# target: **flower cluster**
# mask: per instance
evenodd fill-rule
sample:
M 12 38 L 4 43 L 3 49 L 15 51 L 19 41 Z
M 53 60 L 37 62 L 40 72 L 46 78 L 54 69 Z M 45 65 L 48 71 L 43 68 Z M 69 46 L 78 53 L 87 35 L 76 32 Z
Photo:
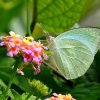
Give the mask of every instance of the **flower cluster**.
M 38 73 L 40 72 L 40 66 L 42 62 L 42 56 L 46 61 L 48 58 L 48 57 L 45 52 L 45 50 L 48 48 L 42 45 L 40 41 L 36 42 L 37 41 L 33 41 L 35 40 L 31 37 L 23 37 L 19 35 L 14 33 L 15 32 L 10 32 L 10 36 L 1 36 L 0 38 L 2 41 L 0 44 L 0 46 L 6 46 L 7 50 L 7 55 L 11 57 L 13 57 L 17 55 L 21 55 L 23 57 L 23 61 L 26 63 L 28 62 L 32 64 L 33 66 L 33 68 L 37 74 Z M 24 69 L 25 63 L 22 67 L 21 65 L 21 68 L 17 69 L 17 72 L 23 75 L 25 74 L 22 72 L 23 67 Z M 34 66 L 34 64 L 37 64 L 38 66 L 37 70 Z
M 64 95 L 60 94 L 53 93 L 53 96 L 49 98 L 45 99 L 46 100 L 76 100 L 73 98 L 71 98 L 73 97 L 69 94 Z

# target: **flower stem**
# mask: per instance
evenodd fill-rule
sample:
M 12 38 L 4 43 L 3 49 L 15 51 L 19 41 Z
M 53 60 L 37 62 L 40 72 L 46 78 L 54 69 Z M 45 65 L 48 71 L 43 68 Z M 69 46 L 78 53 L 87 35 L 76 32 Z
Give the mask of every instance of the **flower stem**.
M 5 96 L 9 95 L 8 94 L 8 92 L 13 82 L 13 80 L 16 74 L 16 71 L 14 71 L 9 81 L 7 88 L 5 92 Z
M 12 75 L 10 78 L 8 85 L 5 91 L 5 96 L 7 96 L 10 88 L 13 82 L 14 77 L 15 79 L 16 74 L 16 70 L 18 67 L 18 62 L 16 60 L 14 67 Z
M 32 94 L 33 96 L 33 91 L 31 91 L 25 99 L 26 100 L 28 100 L 29 99 Z
M 27 20 L 27 33 L 30 37 L 31 36 L 30 25 L 30 11 L 29 10 L 30 4 L 29 0 L 26 0 L 26 9 L 27 7 L 26 11 L 27 10 L 26 14 Z

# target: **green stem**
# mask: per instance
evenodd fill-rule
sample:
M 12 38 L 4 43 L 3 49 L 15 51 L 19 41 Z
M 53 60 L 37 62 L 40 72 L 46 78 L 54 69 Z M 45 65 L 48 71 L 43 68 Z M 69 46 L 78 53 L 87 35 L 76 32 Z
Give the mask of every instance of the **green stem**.
M 5 96 L 7 96 L 10 88 L 13 82 L 14 77 L 15 79 L 16 74 L 16 70 L 18 67 L 18 62 L 16 60 L 14 67 L 15 68 L 11 71 L 13 71 L 12 76 L 11 76 L 7 87 L 5 91 Z
M 30 25 L 30 11 L 29 6 L 30 8 L 30 4 L 29 0 L 26 0 L 26 6 L 27 10 L 26 14 L 27 20 L 27 33 L 30 37 L 31 36 Z
M 33 96 L 33 91 L 31 91 L 25 99 L 26 100 L 28 100 L 29 99 L 32 94 Z
M 33 0 L 33 16 L 31 17 L 33 17 L 32 21 L 33 19 L 31 26 L 31 30 L 32 32 L 35 28 L 35 26 L 37 18 L 37 0 Z
M 8 94 L 8 92 L 13 82 L 13 80 L 16 74 L 16 71 L 14 71 L 11 78 L 10 78 L 7 88 L 5 92 L 5 96 L 9 95 Z

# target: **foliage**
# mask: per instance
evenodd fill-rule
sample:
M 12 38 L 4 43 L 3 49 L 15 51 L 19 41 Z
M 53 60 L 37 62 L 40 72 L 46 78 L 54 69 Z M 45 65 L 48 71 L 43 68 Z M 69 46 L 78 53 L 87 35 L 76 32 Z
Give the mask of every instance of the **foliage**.
M 96 83 L 87 83 L 89 84 L 82 83 L 84 84 L 80 84 L 74 87 L 75 88 L 71 90 L 71 92 L 74 96 L 75 93 L 75 98 L 76 96 L 77 100 L 85 100 L 83 99 L 88 100 L 99 100 L 100 98 L 100 90 L 99 92 L 100 88 L 100 84 Z
M 70 1 L 68 0 L 46 0 L 48 1 L 42 0 L 37 0 L 39 1 L 35 1 L 34 4 L 35 5 L 37 9 L 34 9 L 34 13 L 35 13 L 33 16 L 33 22 L 37 22 L 42 24 L 44 29 L 49 32 L 50 32 L 51 35 L 57 35 L 69 29 L 78 21 L 79 21 L 80 17 L 80 16 L 82 13 L 85 2 L 85 0 L 73 0 L 75 1 L 71 0 Z M 35 32 L 33 35 L 34 37 Z
M 45 62 L 44 59 L 41 66 L 41 72 L 37 75 L 33 74 L 33 72 L 31 64 L 27 64 L 26 68 L 23 70 L 25 74 L 24 76 L 19 75 L 16 71 L 15 69 L 19 68 L 22 65 L 23 61 L 21 57 L 9 57 L 6 55 L 7 51 L 5 47 L 0 47 L 0 100 L 10 100 L 8 99 L 15 100 L 44 100 L 44 98 L 46 98 L 50 97 L 51 89 L 53 93 L 54 92 L 65 94 L 71 93 L 73 97 L 77 99 L 78 100 L 99 100 L 100 98 L 100 79 L 99 81 L 100 73 L 99 74 L 100 67 L 99 69 L 100 63 L 99 64 L 100 55 L 100 51 L 98 51 L 100 39 L 100 29 L 94 28 L 83 28 L 73 29 L 73 26 L 86 15 L 89 11 L 89 9 L 95 2 L 95 1 L 91 4 L 92 0 L 87 1 L 85 0 L 33 0 L 26 0 L 29 4 L 30 6 L 27 5 L 30 11 L 30 12 L 27 11 L 25 3 L 25 0 L 1 0 L 0 3 L 0 35 L 4 35 L 2 36 L 8 35 L 8 32 L 11 28 L 11 20 L 12 22 L 14 17 L 15 18 L 16 16 L 19 21 L 18 25 L 17 25 L 15 20 L 15 22 L 13 22 L 14 27 L 12 30 L 16 29 L 20 31 L 19 26 L 21 26 L 20 28 L 25 31 L 26 26 L 30 26 L 28 28 L 32 30 L 31 34 L 34 38 L 35 39 L 42 39 L 41 41 L 44 45 L 48 46 L 49 50 L 48 49 L 47 53 L 49 57 L 49 60 Z M 29 15 L 28 24 L 25 20 L 27 19 L 25 17 L 27 13 L 32 13 Z M 18 34 L 29 35 L 27 31 L 25 34 L 19 32 Z M 83 9 L 87 6 L 85 5 L 88 5 L 87 9 Z M 0 36 L 0 42 L 2 41 Z M 36 64 L 33 65 L 36 66 Z M 31 80 L 33 81 L 28 81 Z

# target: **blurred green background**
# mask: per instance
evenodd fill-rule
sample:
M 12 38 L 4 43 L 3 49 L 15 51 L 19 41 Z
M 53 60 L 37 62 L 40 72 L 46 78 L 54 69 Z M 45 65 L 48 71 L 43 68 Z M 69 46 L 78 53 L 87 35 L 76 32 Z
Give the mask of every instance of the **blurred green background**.
M 30 12 L 29 16 L 30 18 L 30 25 L 33 35 L 36 39 L 41 37 L 44 30 L 50 32 L 50 35 L 56 36 L 62 32 L 66 31 L 72 28 L 83 27 L 100 27 L 100 0 L 50 0 L 30 0 L 30 4 L 29 8 Z M 31 69 L 27 67 L 25 70 L 27 77 L 31 78 L 35 78 L 40 80 L 55 92 L 59 93 L 70 93 L 78 100 L 100 100 L 100 52 L 99 50 L 95 57 L 94 61 L 87 73 L 83 76 L 77 79 L 73 80 L 65 80 L 64 78 L 60 77 L 54 73 L 51 69 L 44 65 L 43 64 L 41 68 L 41 72 L 38 76 L 34 75 Z M 26 29 L 26 1 L 24 0 L 0 0 L 0 35 L 7 35 L 9 31 L 13 31 L 24 36 L 27 34 Z M 14 62 L 14 59 L 8 57 L 4 54 L 5 50 L 1 48 L 0 51 L 0 78 L 7 83 L 9 79 L 11 71 L 11 68 Z M 25 77 L 19 75 L 14 79 L 14 83 L 12 87 L 13 88 L 19 92 L 23 93 L 23 91 L 28 92 L 30 88 L 28 87 L 27 80 Z M 37 28 L 35 27 L 37 22 L 41 25 Z

